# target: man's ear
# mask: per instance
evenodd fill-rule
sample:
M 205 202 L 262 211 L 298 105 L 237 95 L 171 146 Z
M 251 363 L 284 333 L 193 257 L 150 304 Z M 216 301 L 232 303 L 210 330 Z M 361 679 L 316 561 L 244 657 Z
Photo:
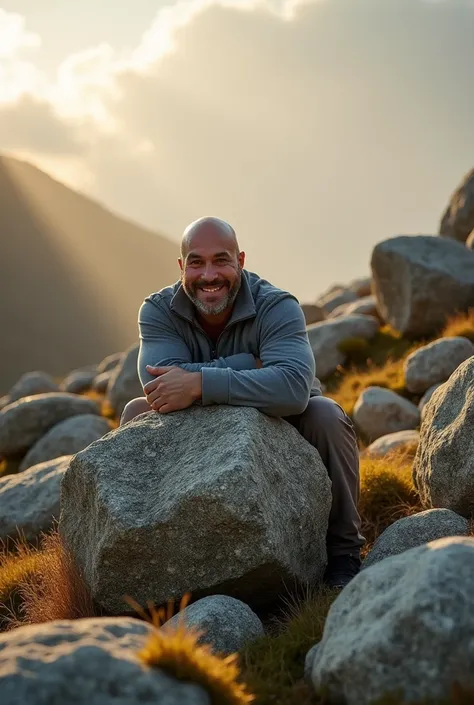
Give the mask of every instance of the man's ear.
M 180 256 L 180 258 L 178 258 L 178 263 L 182 274 L 183 272 L 183 261 Z
M 245 252 L 241 251 L 239 254 L 238 258 L 239 264 L 242 269 L 244 268 L 245 258 Z

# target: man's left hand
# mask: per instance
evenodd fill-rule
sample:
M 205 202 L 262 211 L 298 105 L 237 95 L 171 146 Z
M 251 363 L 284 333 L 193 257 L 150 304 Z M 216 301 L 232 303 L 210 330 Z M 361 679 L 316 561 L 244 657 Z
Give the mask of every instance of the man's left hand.
M 202 381 L 201 372 L 189 372 L 178 367 L 155 367 L 147 365 L 146 369 L 151 374 L 159 378 L 159 381 L 155 380 L 148 384 L 154 388 L 147 394 L 147 385 L 143 386 L 148 402 L 152 408 L 160 413 L 167 413 L 188 408 L 192 405 L 195 400 L 201 398 L 202 392 Z

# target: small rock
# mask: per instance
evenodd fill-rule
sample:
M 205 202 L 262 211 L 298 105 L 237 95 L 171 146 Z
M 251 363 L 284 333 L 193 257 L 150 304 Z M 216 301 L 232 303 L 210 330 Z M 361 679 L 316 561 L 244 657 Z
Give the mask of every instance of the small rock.
M 22 533 L 27 541 L 32 541 L 39 537 L 40 533 L 49 531 L 53 524 L 53 518 L 59 519 L 60 507 L 60 483 L 72 456 L 62 456 L 49 461 L 38 464 L 21 473 L 6 476 L 0 479 L 0 540 L 5 541 L 7 537 L 18 538 L 18 532 Z
M 137 704 L 170 705 L 211 705 L 210 695 L 198 684 L 178 680 L 158 668 L 151 668 L 140 660 L 138 655 L 155 629 L 149 623 L 132 618 L 102 618 L 54 621 L 42 624 L 21 627 L 5 633 L 0 633 L 0 688 L 2 705 L 56 705 L 70 703 L 77 705 L 133 705 Z
M 96 368 L 92 369 L 81 369 L 71 372 L 62 382 L 60 386 L 62 391 L 79 394 L 90 389 L 96 375 Z
M 201 599 L 184 609 L 165 624 L 162 629 L 176 628 L 181 623 L 190 628 L 203 632 L 198 642 L 211 645 L 214 652 L 223 655 L 229 655 L 237 652 L 250 642 L 265 634 L 261 621 L 248 605 L 232 597 L 225 595 L 213 595 Z
M 122 360 L 114 369 L 113 374 L 109 382 L 107 393 L 107 398 L 112 408 L 117 416 L 121 415 L 126 404 L 131 400 L 137 397 L 144 396 L 143 389 L 139 379 L 137 365 L 138 361 L 139 345 L 135 345 L 128 349 Z
M 50 374 L 40 371 L 34 371 L 23 374 L 11 389 L 8 395 L 10 404 L 22 398 L 34 395 L 59 391 L 58 385 Z
M 441 539 L 387 558 L 363 570 L 343 589 L 330 608 L 322 637 L 313 662 L 311 679 L 316 690 L 324 690 L 329 702 L 343 702 L 347 705 L 369 705 L 396 695 L 394 702 L 451 702 L 453 682 L 471 693 L 474 689 L 474 539 L 465 537 L 452 537 Z
M 303 313 L 305 317 L 306 325 L 308 325 L 319 322 L 325 320 L 326 315 L 322 307 L 318 306 L 315 304 L 302 304 L 301 306 Z
M 460 365 L 447 381 L 437 390 L 426 407 L 420 433 L 420 441 L 413 465 L 413 479 L 424 506 L 449 508 L 465 517 L 474 516 L 474 474 L 473 469 L 474 447 L 474 356 Z
M 94 441 L 102 437 L 112 429 L 106 419 L 95 414 L 82 414 L 62 421 L 54 426 L 31 447 L 20 464 L 19 469 L 21 473 L 28 468 L 63 455 L 74 455 L 85 448 Z
M 380 326 L 378 321 L 372 317 L 358 314 L 356 315 L 346 316 L 314 324 L 306 328 L 310 344 L 312 348 L 316 363 L 316 373 L 319 379 L 324 379 L 331 375 L 340 365 L 344 364 L 347 355 L 339 350 L 340 343 L 352 338 L 362 338 L 368 340 L 375 336 Z
M 359 278 L 352 281 L 349 286 L 350 289 L 355 292 L 358 297 L 361 298 L 371 295 L 372 279 L 371 277 L 362 277 L 364 278 Z
M 449 509 L 439 509 L 428 510 L 397 520 L 381 533 L 374 543 L 373 547 L 364 561 L 362 567 L 364 569 L 383 559 L 435 540 L 452 536 L 467 536 L 469 532 L 469 522 L 464 518 Z
M 376 300 L 374 296 L 366 296 L 355 301 L 343 304 L 332 310 L 328 317 L 330 319 L 355 314 L 367 315 L 375 317 L 378 315 L 377 310 Z
M 101 394 L 105 394 L 107 390 L 110 380 L 112 376 L 112 371 L 107 371 L 98 375 L 94 378 L 92 386 L 95 391 Z
M 417 445 L 419 441 L 419 432 L 415 430 L 405 430 L 388 434 L 380 437 L 365 449 L 364 454 L 374 457 L 382 457 L 392 452 L 400 450 L 407 447 Z
M 358 299 L 357 294 L 353 291 L 344 287 L 339 287 L 335 286 L 326 292 L 317 299 L 316 304 L 324 309 L 326 315 L 339 306 Z
M 448 317 L 457 312 L 467 311 L 474 303 L 474 253 L 457 241 L 435 237 L 419 235 L 421 236 L 400 236 L 383 241 L 374 247 L 371 264 L 373 273 L 374 293 L 377 299 L 377 306 L 383 320 L 405 335 L 420 338 L 437 332 L 445 323 Z
M 0 413 L 0 455 L 8 456 L 24 453 L 52 427 L 67 418 L 82 414 L 100 414 L 99 405 L 93 400 L 73 394 L 57 392 L 53 393 L 39 394 L 32 397 L 23 398 L 4 408 Z
M 459 365 L 474 354 L 474 344 L 465 337 L 446 337 L 434 341 L 410 354 L 405 360 L 404 369 L 406 387 L 411 393 L 418 394 L 423 393 L 435 384 L 445 382 Z
M 354 407 L 353 418 L 356 425 L 368 440 L 375 440 L 383 436 L 400 431 L 413 429 L 417 428 L 420 422 L 420 413 L 416 405 L 392 391 L 383 387 L 370 386 L 361 393 Z
M 124 359 L 125 353 L 121 352 L 117 352 L 107 356 L 101 362 L 97 367 L 97 373 L 98 375 L 104 372 L 109 372 L 115 369 Z

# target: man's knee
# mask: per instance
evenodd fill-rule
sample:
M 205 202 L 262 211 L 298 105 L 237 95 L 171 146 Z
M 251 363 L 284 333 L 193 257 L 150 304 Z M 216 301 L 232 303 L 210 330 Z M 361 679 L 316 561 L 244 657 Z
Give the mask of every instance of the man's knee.
M 150 406 L 147 401 L 146 397 L 141 397 L 133 399 L 126 404 L 122 413 L 120 421 L 120 425 L 123 425 L 139 415 L 148 412 L 152 410 Z
M 305 420 L 327 429 L 332 428 L 336 428 L 340 426 L 341 422 L 350 421 L 346 414 L 338 404 L 330 398 L 321 396 L 310 398 L 308 405 L 304 413 Z

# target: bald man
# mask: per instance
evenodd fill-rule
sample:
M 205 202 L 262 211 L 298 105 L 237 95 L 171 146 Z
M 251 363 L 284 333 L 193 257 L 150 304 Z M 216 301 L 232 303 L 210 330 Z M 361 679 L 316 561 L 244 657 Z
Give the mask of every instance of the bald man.
M 244 269 L 245 253 L 240 251 L 234 229 L 227 223 L 211 216 L 192 222 L 183 233 L 179 263 L 181 280 L 146 298 L 139 311 L 140 345 L 138 371 L 145 396 L 128 402 L 122 415 L 121 424 L 127 423 L 140 414 L 153 411 L 163 414 L 187 408 L 197 402 L 204 406 L 218 404 L 255 407 L 265 414 L 285 418 L 319 451 L 332 483 L 332 504 L 327 535 L 328 563 L 324 577 L 327 586 L 343 588 L 360 570 L 360 548 L 364 543 L 357 506 L 359 494 L 359 458 L 356 438 L 352 423 L 341 407 L 321 394 L 320 384 L 315 375 L 315 360 L 309 343 L 304 316 L 297 298 Z

